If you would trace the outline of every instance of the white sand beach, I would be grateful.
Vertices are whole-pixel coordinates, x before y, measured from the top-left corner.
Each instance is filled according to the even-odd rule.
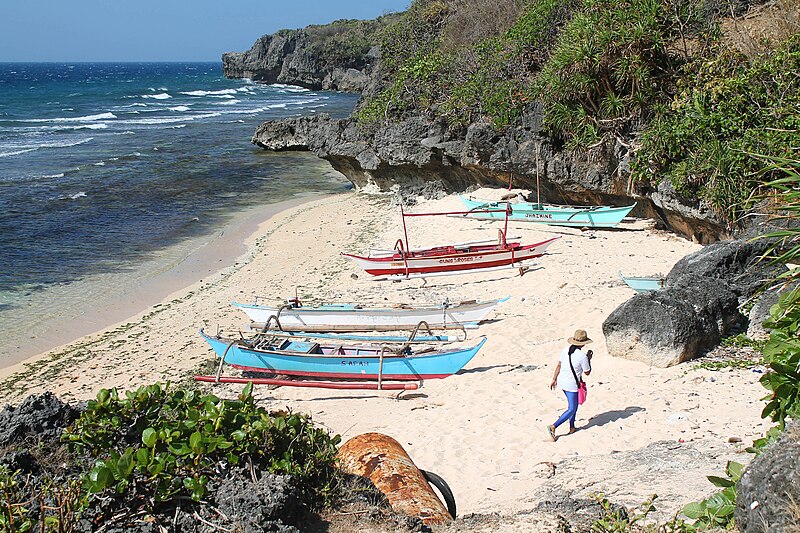
[[[399,213],[389,197],[350,193],[321,198],[290,208],[264,222],[245,241],[247,252],[235,261],[114,326],[3,370],[2,400],[12,402],[48,389],[67,401],[93,398],[100,387],[132,388],[159,380],[179,381],[214,356],[198,333],[199,328],[234,330],[247,327],[246,315],[229,305],[232,300],[250,302],[257,296],[278,300],[298,294],[302,300],[425,303],[510,297],[471,338],[486,334],[488,343],[458,376],[427,381],[422,389],[401,394],[386,392],[261,387],[256,392],[267,408],[288,408],[305,414],[344,438],[375,430],[396,438],[420,467],[440,474],[453,489],[460,514],[532,510],[541,500],[542,491],[559,489],[581,497],[598,491],[623,504],[637,505],[656,492],[659,516],[669,517],[685,504],[715,491],[705,476],[722,472],[728,459],[749,460],[743,449],[768,427],[759,417],[762,408],[760,374],[747,369],[708,371],[689,363],[663,370],[607,355],[601,327],[606,316],[634,294],[618,277],[619,270],[631,275],[666,274],[675,262],[700,246],[669,233],[652,229],[652,221],[625,222],[619,230],[585,230],[510,222],[509,234],[530,243],[561,236],[523,277],[513,270],[391,283],[373,281],[339,254],[343,251],[367,252],[370,247],[390,247],[403,235]],[[593,340],[593,371],[589,379],[589,400],[577,411],[579,431],[550,442],[545,428],[567,407],[563,392],[548,389],[559,352],[576,328],[585,329]],[[409,220],[409,240],[417,246],[495,237],[502,223],[437,217]],[[415,205],[415,211],[460,210],[457,196]],[[660,442],[662,451],[653,462],[636,462],[626,454]],[[221,395],[234,395],[240,385],[202,386]],[[700,466],[686,466],[684,456],[708,457]],[[475,195],[497,197],[504,191],[482,190]],[[743,441],[729,444],[729,437],[738,437]]]

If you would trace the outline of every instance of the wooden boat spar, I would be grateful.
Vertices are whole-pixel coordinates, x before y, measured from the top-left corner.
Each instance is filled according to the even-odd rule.
[[[493,220],[503,220],[506,216],[501,212],[508,210],[507,216],[509,220],[532,222],[552,225],[578,227],[603,228],[612,228],[617,226],[630,212],[636,204],[623,207],[595,206],[564,206],[527,202],[513,203],[505,200],[495,201],[469,198],[458,196],[469,210],[463,217]]]
[[[431,329],[453,329],[474,328],[500,303],[509,298],[487,301],[469,301],[452,304],[446,302],[439,305],[420,306],[400,305],[389,307],[373,307],[354,304],[328,304],[317,306],[302,306],[297,299],[293,299],[287,304],[281,307],[253,304],[231,303],[246,313],[253,322],[266,325],[274,318],[276,328],[283,331],[329,332],[381,331],[411,330],[423,321]]]
[[[665,281],[665,277],[640,277],[624,276],[622,272],[619,273],[620,278],[631,288],[640,293],[660,290],[664,287]]]
[[[343,383],[341,388],[411,389],[405,384],[382,383],[385,381],[416,381],[445,378],[461,370],[477,353],[486,341],[484,336],[477,344],[467,347],[448,347],[433,343],[429,346],[410,343],[364,343],[338,342],[327,339],[299,339],[265,333],[258,333],[248,338],[243,336],[227,338],[220,335],[209,336],[201,328],[200,333],[221,360],[217,376],[196,376],[201,381],[231,381],[219,378],[224,362],[240,370],[317,379],[343,379],[378,382],[363,384]],[[243,381],[260,382],[257,378],[234,378]],[[330,382],[317,383],[308,386],[324,386]],[[291,384],[282,379],[281,384]]]
[[[405,240],[398,239],[393,250],[383,251],[371,251],[367,257],[346,253],[342,254],[373,276],[383,276],[383,279],[403,279],[484,271],[505,268],[516,268],[525,262],[542,256],[549,245],[560,237],[554,237],[535,244],[523,245],[519,242],[506,240],[506,229],[499,231],[498,242],[468,243],[453,244],[413,250],[409,248],[405,217],[462,214],[466,212],[424,213],[404,213],[401,208]],[[506,213],[508,209],[504,208],[494,211]]]

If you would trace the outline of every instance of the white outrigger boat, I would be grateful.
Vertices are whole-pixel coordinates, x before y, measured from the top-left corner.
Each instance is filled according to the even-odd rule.
[[[283,306],[275,306],[232,302],[233,305],[243,310],[252,321],[268,327],[273,320],[276,328],[284,331],[329,332],[388,331],[415,329],[422,321],[431,329],[466,329],[475,328],[500,303],[509,299],[508,298],[485,301],[467,301],[454,304],[446,303],[426,306],[396,305],[389,307],[372,307],[355,304],[332,304],[304,307],[295,299]]]

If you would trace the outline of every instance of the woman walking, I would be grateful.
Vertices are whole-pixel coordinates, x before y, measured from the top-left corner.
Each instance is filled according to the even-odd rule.
[[[551,390],[555,389],[556,385],[564,391],[568,401],[568,408],[558,419],[554,424],[547,426],[548,432],[552,441],[556,440],[555,430],[568,419],[570,426],[569,434],[576,432],[575,422],[578,406],[578,393],[581,374],[589,375],[591,371],[590,360],[593,352],[589,349],[585,354],[580,348],[592,342],[585,330],[579,329],[567,340],[568,346],[563,349],[550,386]]]

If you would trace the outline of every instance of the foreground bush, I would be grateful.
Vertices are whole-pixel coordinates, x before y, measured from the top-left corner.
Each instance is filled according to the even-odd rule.
[[[205,494],[209,478],[240,464],[275,474],[290,474],[302,489],[303,502],[312,507],[318,507],[329,499],[339,436],[331,437],[326,431],[314,427],[308,417],[289,413],[270,413],[255,405],[251,384],[247,385],[237,400],[223,400],[215,396],[190,390],[171,390],[169,385],[154,384],[122,395],[115,389],[103,389],[64,437],[74,451],[98,457],[96,465],[85,477],[85,489],[94,493],[111,490],[121,494],[128,490],[135,490],[152,496],[155,501],[165,501],[177,495],[185,495],[198,502]]]

